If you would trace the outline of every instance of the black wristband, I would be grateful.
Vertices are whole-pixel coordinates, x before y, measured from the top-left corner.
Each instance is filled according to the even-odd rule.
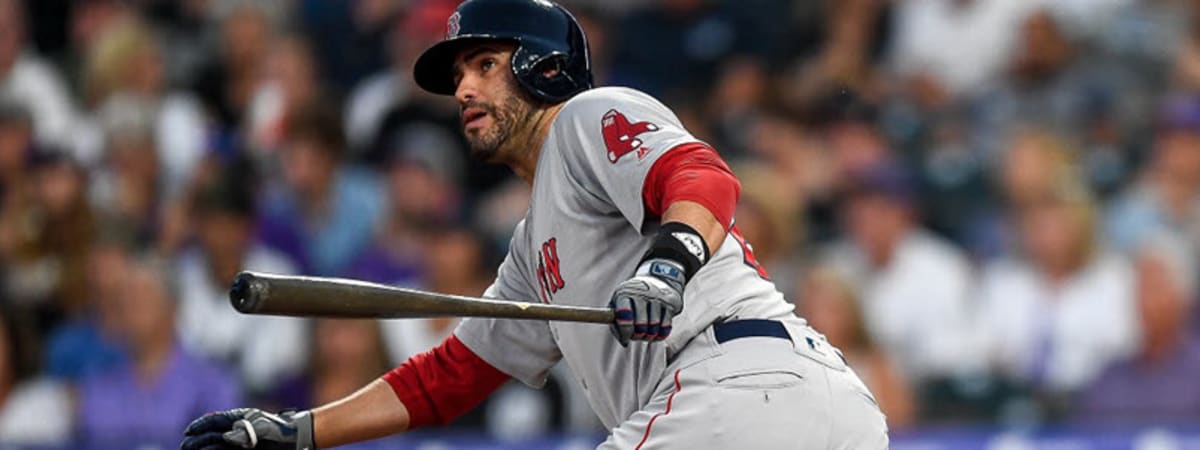
[[[686,280],[690,280],[693,276],[708,260],[710,256],[708,247],[700,233],[690,226],[681,222],[669,222],[661,225],[654,242],[641,260],[641,262],[658,258],[668,259],[677,262],[684,267]]]

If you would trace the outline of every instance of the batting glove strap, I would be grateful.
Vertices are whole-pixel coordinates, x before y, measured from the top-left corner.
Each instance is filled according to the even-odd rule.
[[[656,278],[664,282],[681,295],[686,284],[687,280],[684,267],[679,263],[670,259],[660,258],[655,258],[641,263],[634,276],[648,276]]]
[[[311,411],[302,411],[291,416],[295,423],[297,433],[296,450],[316,450],[314,432],[314,419]]]
[[[667,222],[660,227],[654,242],[642,259],[638,274],[646,264],[655,260],[663,260],[672,262],[682,270],[682,285],[686,285],[686,281],[691,279],[695,274],[710,258],[708,246],[699,232],[690,226],[681,222]],[[657,274],[650,273],[660,278],[667,279]]]

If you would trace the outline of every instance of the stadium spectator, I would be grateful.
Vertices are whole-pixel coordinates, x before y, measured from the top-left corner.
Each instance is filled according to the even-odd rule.
[[[126,288],[123,283],[123,276],[131,260],[128,245],[117,237],[109,235],[98,237],[94,243],[88,245],[85,256],[88,299],[85,307],[68,317],[47,332],[45,353],[42,357],[43,368],[48,375],[73,382],[90,375],[106,371],[124,362],[127,356],[119,341],[116,325],[110,319],[116,315],[111,313],[116,297],[124,295]]]
[[[791,189],[791,183],[780,174],[760,164],[739,166],[734,169],[742,183],[742,190],[735,212],[735,223],[744,240],[753,247],[755,257],[779,288],[784,289],[797,285],[794,278],[799,272],[799,267],[802,263],[797,256],[798,243],[804,241],[805,231],[799,222],[801,207],[800,191]],[[790,295],[784,295],[789,299],[795,299]]]
[[[207,121],[200,103],[188,92],[170,89],[159,38],[149,26],[138,20],[130,18],[118,21],[102,31],[88,52],[85,91],[99,118],[102,128],[111,132],[107,122],[112,120],[113,109],[120,110],[130,104],[138,104],[147,110],[146,124],[148,136],[152,141],[162,178],[160,182],[166,199],[180,195],[204,153],[208,138]]]
[[[425,236],[423,248],[425,256],[421,286],[427,290],[449,294],[473,296],[481,296],[489,281],[484,274],[486,261],[485,249],[479,239],[467,229],[445,228],[438,230],[432,230]],[[435,346],[452,332],[458,320],[453,318],[390,321],[383,324],[383,332],[391,361],[397,364],[418,353],[426,351]]]
[[[978,329],[984,353],[997,374],[1029,388],[1045,404],[1051,417],[1061,412],[1062,402],[1094,380],[1107,365],[1130,355],[1137,347],[1134,272],[1128,261],[1104,248],[1099,239],[1095,207],[1091,195],[1077,172],[1058,173],[1049,189],[1009,210],[1018,231],[1018,248],[1011,256],[988,264],[984,271],[979,293]]]
[[[159,218],[167,204],[163,190],[164,182],[157,144],[154,135],[155,110],[151,103],[133,96],[119,96],[112,99],[97,116],[106,137],[105,155],[101,166],[94,168],[87,192],[91,205],[97,212],[101,221],[112,223],[129,235],[138,245],[153,245],[162,237]]]
[[[458,138],[439,128],[412,125],[397,135],[387,167],[387,217],[376,233],[375,243],[362,254],[348,272],[353,277],[381,283],[418,287],[428,282],[424,278],[427,272],[424,262],[427,258],[429,242],[437,231],[456,222],[462,214],[459,184],[462,162],[456,154],[444,150],[457,144]]]
[[[915,0],[897,4],[894,33],[892,37],[891,64],[900,82],[908,84],[918,103],[927,107],[940,107],[972,95],[1003,75],[1004,66],[1021,33],[1020,23],[1029,14],[1034,2],[1005,0]]]
[[[1185,253],[1187,249],[1167,240],[1161,240],[1146,247],[1136,262],[1137,290],[1137,316],[1140,334],[1140,349],[1137,354],[1110,367],[1079,396],[1072,418],[1076,421],[1110,423],[1151,421],[1161,423],[1177,422],[1182,418],[1200,416],[1200,387],[1195,382],[1195,374],[1200,372],[1200,335],[1194,327],[1196,294],[1195,267],[1189,265],[1192,261]]]
[[[1155,139],[1153,154],[1141,177],[1124,193],[1114,201],[1109,210],[1107,221],[1109,237],[1116,248],[1131,254],[1137,254],[1146,243],[1160,235],[1169,236],[1190,250],[1188,257],[1195,261],[1200,254],[1200,97],[1182,96],[1173,98],[1166,102]]]
[[[384,199],[382,189],[374,173],[344,164],[345,146],[340,119],[333,113],[317,103],[299,109],[289,121],[282,145],[277,153],[282,179],[266,187],[265,198],[259,206],[259,237],[267,244],[286,254],[299,264],[303,273],[331,276],[343,275],[371,242],[372,234],[382,217]]]
[[[225,133],[234,134],[242,125],[246,111],[257,86],[264,61],[268,52],[270,43],[274,41],[274,30],[266,11],[260,5],[246,3],[235,8],[221,21],[219,46],[215,53],[201,69],[192,89],[205,105],[207,115],[213,119]]]
[[[1058,16],[1053,15],[1050,9],[1041,9],[1028,16],[1022,23],[1022,33],[1007,68],[1008,76],[994,83],[972,103],[978,119],[973,125],[974,144],[988,163],[1000,159],[1007,139],[1023,125],[1032,124],[1069,133],[1065,136],[1079,143],[1086,151],[1079,155],[1089,183],[1106,194],[1129,176],[1133,158],[1126,151],[1134,134],[1148,125],[1150,91],[1134,69],[1072,41]]]
[[[918,385],[941,378],[953,377],[975,368],[974,349],[968,345],[969,300],[973,282],[971,268],[966,258],[957,248],[921,228],[916,215],[916,192],[910,175],[897,165],[885,165],[850,174],[847,182],[848,192],[842,208],[843,238],[830,249],[825,261],[861,290],[860,307],[871,338],[896,361],[903,376]]]
[[[732,55],[747,54],[762,48],[754,44],[753,24],[746,16],[752,9],[741,9],[728,4],[695,0],[673,0],[658,3],[633,11],[616,24],[618,30],[638,30],[638,33],[619,33],[614,41],[612,84],[632,86],[660,97],[685,97],[691,92],[708,87],[713,81],[712,76],[718,73],[722,62]]]
[[[273,39],[257,72],[259,76],[248,103],[241,114],[244,122],[242,134],[249,144],[251,151],[260,157],[279,151],[281,146],[287,145],[288,134],[293,129],[305,125],[299,115],[306,114],[302,111],[311,105],[326,101],[318,77],[318,68],[314,66],[313,56],[307,40],[302,35],[287,35]]]
[[[7,317],[0,312],[0,446],[43,447],[69,445],[72,435],[72,400],[69,387],[65,383],[45,376],[29,373],[31,369],[21,366],[18,344],[14,340],[14,336]]]
[[[75,104],[61,76],[55,67],[36,55],[26,45],[27,22],[21,0],[0,0],[0,99],[16,103],[29,111],[35,142],[66,149],[74,149],[75,139],[74,128],[78,119]]]
[[[179,281],[179,303],[176,309],[176,324],[182,346],[192,353],[232,364],[248,392],[261,395],[276,379],[297,376],[305,367],[307,355],[307,324],[303,319],[245,315],[237,313],[229,304],[227,290],[236,273],[244,269],[284,274],[298,273],[295,264],[285,256],[261,244],[255,237],[253,174],[245,162],[225,167],[216,178],[201,185],[192,199],[190,221],[196,228],[196,245],[187,249],[176,259],[174,267]]]
[[[440,39],[445,31],[445,18],[452,14],[458,3],[451,0],[421,0],[412,4],[392,26],[386,41],[391,64],[386,70],[367,77],[354,88],[346,98],[345,126],[349,148],[356,156],[371,151],[372,142],[380,132],[380,128],[387,113],[398,106],[410,101],[410,96],[421,96],[425,93],[414,86],[410,72],[416,58],[424,48]]]
[[[362,320],[319,319],[315,321],[311,341],[314,342],[309,402],[302,405],[291,405],[295,407],[309,407],[328,403],[349,395],[392,367],[388,360],[381,337],[378,321]]]
[[[120,338],[130,358],[112,370],[87,376],[80,381],[77,389],[78,395],[77,435],[81,444],[90,448],[137,447],[147,445],[174,446],[178,441],[179,431],[193,418],[206,412],[234,407],[240,400],[240,392],[235,380],[219,368],[182,349],[174,335],[174,296],[173,286],[161,261],[141,258],[119,274],[123,281],[122,294],[114,298],[109,320],[120,331]]]
[[[886,416],[889,429],[898,430],[912,426],[916,418],[916,407],[913,393],[908,383],[900,374],[890,356],[874,344],[870,337],[860,312],[858,300],[853,287],[831,269],[818,267],[811,270],[802,278],[798,287],[797,313],[808,320],[811,326],[822,331],[832,344],[841,349],[844,358],[869,388]]]

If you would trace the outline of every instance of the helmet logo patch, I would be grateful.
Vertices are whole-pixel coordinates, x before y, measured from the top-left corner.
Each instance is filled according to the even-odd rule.
[[[643,147],[644,141],[637,137],[642,134],[659,130],[659,126],[646,121],[631,123],[624,114],[612,108],[602,117],[602,132],[607,150],[607,155],[610,162],[615,164],[621,157],[637,149],[638,159],[643,159],[650,150]]]
[[[461,16],[459,12],[454,12],[449,18],[447,22],[447,38],[452,38],[457,37],[460,31],[460,22]]]

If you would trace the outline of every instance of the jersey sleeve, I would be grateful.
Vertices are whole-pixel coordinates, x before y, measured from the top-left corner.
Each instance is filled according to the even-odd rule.
[[[693,143],[703,144],[685,130],[679,120],[667,107],[648,95],[633,90],[618,88],[600,88],[585,92],[568,102],[561,112],[551,136],[558,151],[562,152],[568,175],[576,184],[598,202],[615,207],[630,224],[640,231],[644,223],[647,206],[643,203],[644,184],[651,169],[664,154]]]
[[[536,320],[521,320],[486,318],[465,318],[453,333],[470,350],[492,366],[527,385],[538,389],[545,384],[549,371],[562,357],[547,322]],[[499,269],[495,281],[484,293],[484,297],[518,301],[535,301],[538,297],[521,274],[525,273],[521,248],[515,241],[521,235],[524,225],[522,221],[518,226],[508,254]]]

